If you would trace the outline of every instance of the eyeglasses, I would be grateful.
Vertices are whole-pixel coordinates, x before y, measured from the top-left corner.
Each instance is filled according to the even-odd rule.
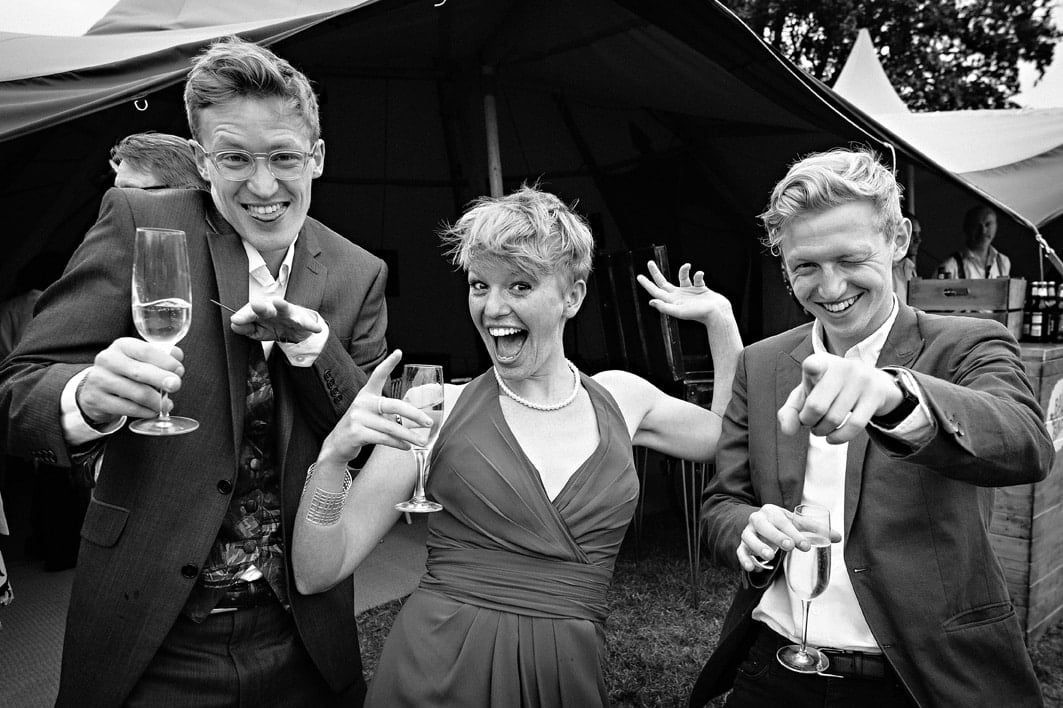
[[[268,171],[278,180],[287,181],[298,179],[304,172],[311,159],[316,153],[316,147],[309,152],[290,150],[279,150],[268,153],[252,153],[242,150],[225,150],[213,152],[203,151],[215,166],[222,178],[231,181],[244,181],[250,179],[255,172],[258,159],[265,160]]]

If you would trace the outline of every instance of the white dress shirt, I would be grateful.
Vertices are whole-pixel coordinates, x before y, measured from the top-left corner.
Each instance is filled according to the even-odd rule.
[[[844,534],[841,541],[831,545],[831,572],[828,587],[820,596],[811,601],[807,639],[810,646],[870,652],[881,651],[865,619],[852,586],[844,559]],[[826,438],[810,434],[801,503],[818,504],[829,509],[832,529],[843,533],[846,462],[848,443],[830,444]],[[751,617],[766,624],[778,634],[800,641],[803,617],[802,601],[790,592],[783,574],[778,574],[754,610]],[[883,432],[917,446],[934,434],[933,420],[921,392],[909,374],[908,378],[917,392],[919,404],[911,414],[895,427]],[[892,313],[879,329],[847,351],[843,357],[875,366],[898,312],[895,296]],[[827,353],[819,320],[813,326],[812,341],[814,353]]]

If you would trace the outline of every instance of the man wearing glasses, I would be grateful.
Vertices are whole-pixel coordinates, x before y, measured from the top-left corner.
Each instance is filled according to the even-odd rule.
[[[360,705],[364,694],[350,578],[324,594],[301,596],[291,580],[290,535],[307,471],[326,433],[333,427],[386,352],[385,264],[308,216],[312,181],[322,174],[325,153],[315,97],[306,77],[266,49],[232,38],[215,44],[195,60],[186,83],[185,99],[196,165],[210,191],[113,189],[104,198],[99,218],[59,281],[43,294],[37,316],[0,372],[0,413],[7,422],[2,443],[11,453],[84,470],[95,482],[71,598],[57,705]],[[138,226],[181,229],[187,236],[193,295],[192,322],[180,346],[166,351],[137,338],[130,311],[133,234]],[[124,421],[157,415],[162,389],[173,395],[178,410],[201,422],[198,431],[164,438],[131,434]]]

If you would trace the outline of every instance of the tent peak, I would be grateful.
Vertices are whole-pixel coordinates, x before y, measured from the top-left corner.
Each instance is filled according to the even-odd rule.
[[[867,28],[860,28],[850,53],[833,87],[836,92],[862,110],[873,115],[887,113],[908,113],[909,109],[897,93],[884,70]]]

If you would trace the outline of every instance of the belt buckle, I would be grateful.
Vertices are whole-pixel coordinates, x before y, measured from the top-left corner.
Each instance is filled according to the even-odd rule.
[[[870,655],[863,652],[845,650],[829,649],[825,650],[819,649],[828,662],[827,670],[831,667],[832,657],[845,657],[852,670],[849,675],[830,673],[826,673],[826,669],[821,672],[816,672],[822,676],[832,678],[851,678],[856,677],[866,679],[879,679],[886,676],[872,676],[865,665],[865,661],[876,655]]]

